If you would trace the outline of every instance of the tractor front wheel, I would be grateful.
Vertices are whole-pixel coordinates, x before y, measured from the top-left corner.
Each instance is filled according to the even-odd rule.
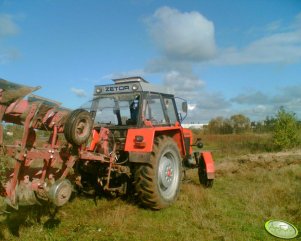
[[[140,165],[137,169],[135,175],[135,189],[138,194],[138,198],[142,205],[154,209],[159,209],[164,208],[172,204],[176,199],[178,195],[180,187],[182,169],[180,156],[177,144],[173,140],[171,137],[161,136],[156,138],[150,159],[150,163]]]

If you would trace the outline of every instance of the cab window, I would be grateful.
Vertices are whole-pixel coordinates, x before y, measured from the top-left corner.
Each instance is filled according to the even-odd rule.
[[[144,102],[143,111],[144,115],[144,119],[152,122],[153,126],[154,125],[166,124],[167,122],[165,118],[162,106],[160,95],[156,94],[149,94],[145,100]]]
[[[175,108],[174,103],[172,98],[164,98],[164,104],[166,111],[167,115],[169,119],[170,124],[175,124],[173,123],[177,122],[177,117]]]

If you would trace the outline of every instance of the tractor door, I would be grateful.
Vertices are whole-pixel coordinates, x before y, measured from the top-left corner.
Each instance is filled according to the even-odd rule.
[[[174,99],[173,100],[172,96],[167,96],[154,93],[148,93],[144,99],[143,102],[142,115],[142,119],[143,119],[145,123],[151,122],[152,125],[157,126],[167,126],[174,125],[178,120],[177,112],[176,111]]]
[[[167,118],[170,125],[175,125],[176,122],[179,122],[178,116],[177,114],[176,105],[173,97],[171,96],[163,96],[163,100],[164,104],[163,106],[165,110],[164,113],[165,111],[166,118]]]
[[[145,125],[149,125],[149,123],[152,125],[156,126],[168,124],[167,121],[166,115],[164,114],[163,105],[161,97],[161,95],[153,93],[148,93],[143,101],[143,105],[142,114],[143,112],[142,118],[144,122]]]

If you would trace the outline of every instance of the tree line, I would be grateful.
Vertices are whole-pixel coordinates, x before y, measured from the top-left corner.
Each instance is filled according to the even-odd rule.
[[[240,114],[232,115],[230,118],[218,117],[211,119],[207,126],[206,124],[201,132],[204,134],[226,134],[263,133],[268,133],[272,134],[274,146],[279,149],[285,149],[294,147],[301,146],[301,121],[297,118],[296,114],[288,111],[281,107],[278,111],[275,116],[268,116],[265,120],[261,121],[251,121],[247,116]],[[21,139],[23,134],[23,126],[8,124],[4,125],[4,140],[6,144],[12,144],[16,139]],[[45,131],[41,131],[37,130],[36,132],[37,136],[45,138],[49,137],[49,132]]]
[[[251,121],[246,115],[240,114],[232,115],[230,118],[218,117],[211,119],[208,125],[204,126],[203,134],[231,134],[254,133],[271,133],[273,137],[273,142],[275,146],[279,149],[283,149],[292,148],[301,145],[301,121],[297,117],[295,113],[287,111],[284,107],[280,107],[275,116],[269,117],[262,121]]]

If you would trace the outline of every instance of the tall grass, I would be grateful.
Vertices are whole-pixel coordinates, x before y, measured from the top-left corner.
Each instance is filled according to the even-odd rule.
[[[272,140],[272,134],[259,134],[249,133],[247,134],[229,134],[225,135],[213,134],[208,134],[202,135],[200,134],[196,137],[200,137],[203,141],[204,145],[204,149],[212,150],[218,157],[234,156],[239,155],[251,153],[271,152],[271,151],[275,150]]]

